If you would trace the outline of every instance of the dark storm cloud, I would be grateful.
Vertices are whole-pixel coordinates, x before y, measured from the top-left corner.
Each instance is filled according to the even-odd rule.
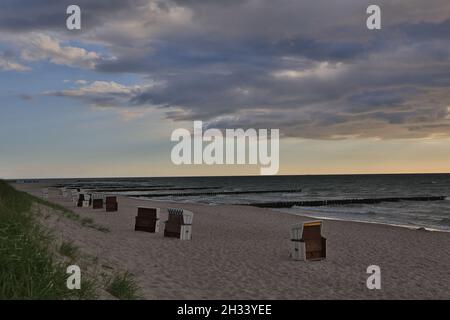
[[[371,90],[358,93],[347,98],[349,103],[350,102],[354,105],[363,107],[367,105],[368,109],[380,106],[389,106],[401,104],[414,95],[418,93],[418,90],[414,88],[402,88],[398,89]]]
[[[405,34],[409,37],[413,39],[428,40],[433,39],[437,39],[450,41],[450,18],[441,22],[434,23],[426,22],[422,22],[414,24],[411,24],[400,27]]]
[[[138,6],[146,1],[142,0],[98,0],[94,1],[88,0],[23,0],[2,0],[0,4],[0,29],[7,30],[11,32],[44,31],[53,31],[66,32],[66,19],[67,17],[66,10],[69,5],[76,4],[82,8],[82,20],[84,28],[94,27],[107,19],[112,19],[118,12]]]
[[[174,120],[203,120],[219,127],[278,127],[285,136],[332,139],[348,136],[395,138],[422,137],[433,133],[433,129],[448,132],[448,117],[450,77],[450,3],[446,0],[421,1],[417,0],[386,1],[346,0],[335,2],[322,0],[236,1],[179,0],[173,1],[130,0],[118,1],[77,1],[82,8],[83,30],[75,35],[64,30],[65,9],[69,1],[32,1],[5,1],[0,6],[0,30],[23,32],[53,32],[65,40],[77,40],[81,43],[97,44],[105,48],[113,59],[96,58],[88,65],[99,73],[139,73],[145,78],[165,85],[141,87],[138,91],[123,87],[119,98],[115,91],[92,92],[83,88],[69,92],[54,92],[50,94],[74,98],[90,104],[116,106],[156,105],[167,110],[167,117]],[[373,2],[382,6],[383,30],[370,32],[365,26],[366,7]],[[21,8],[21,15],[13,13]]]

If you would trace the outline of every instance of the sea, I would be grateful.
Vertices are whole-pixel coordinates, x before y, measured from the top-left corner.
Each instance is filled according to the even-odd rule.
[[[389,198],[395,200],[370,203],[352,203],[340,205],[296,206],[273,209],[278,212],[284,212],[295,215],[306,215],[316,218],[368,222],[402,226],[412,228],[425,228],[431,230],[450,231],[450,174],[388,174],[384,175],[319,175],[273,176],[162,177],[146,178],[115,178],[75,179],[65,180],[59,185],[89,189],[155,201],[172,201],[180,203],[201,203],[213,206],[221,204],[240,205],[252,205],[264,203],[286,203],[306,201],[346,199],[372,199]],[[432,201],[396,200],[394,198],[431,197],[442,196],[442,200]]]

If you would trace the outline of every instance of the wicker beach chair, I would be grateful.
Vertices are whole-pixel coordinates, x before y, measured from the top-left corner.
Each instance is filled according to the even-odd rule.
[[[92,194],[92,198],[91,204],[92,202],[92,208],[95,209],[103,209],[104,203],[104,195],[102,194]]]
[[[192,229],[193,213],[187,210],[176,208],[169,208],[168,210],[169,216],[168,214],[168,219],[165,223],[164,236],[167,237],[171,237],[178,238],[182,240],[191,240],[192,234]]]
[[[160,208],[144,207],[138,207],[138,213],[135,219],[135,231],[143,231],[148,232],[155,233],[159,232],[160,224]]]
[[[326,258],[326,239],[321,235],[322,227],[322,221],[309,221],[292,226],[291,231],[291,257],[295,260],[301,260],[305,261],[310,260],[321,260]]]
[[[84,193],[80,193],[78,194],[77,207],[82,207],[83,205],[83,203],[85,199],[85,195]]]
[[[106,212],[114,212],[118,211],[118,206],[117,197],[115,196],[106,196],[105,198],[105,202]]]
[[[65,199],[68,197],[67,190],[65,187],[61,187],[60,190],[62,198]]]
[[[79,195],[77,190],[72,189],[71,192],[72,200],[76,205],[78,202]]]

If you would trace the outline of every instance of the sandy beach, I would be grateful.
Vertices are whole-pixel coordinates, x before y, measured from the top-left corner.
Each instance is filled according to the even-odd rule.
[[[88,208],[77,208],[72,202],[64,200],[57,190],[50,189],[49,201],[63,205],[84,217],[92,218],[95,222],[108,228],[110,232],[106,233],[82,226],[66,218],[49,219],[47,227],[53,229],[56,236],[67,241],[72,241],[84,252],[97,258],[104,264],[112,265],[133,273],[145,299],[450,299],[450,233],[423,231],[384,225],[328,220],[324,222],[323,236],[327,238],[327,260],[312,262],[293,261],[289,257],[289,231],[292,224],[311,219],[266,209],[244,206],[185,204],[141,200],[119,197],[119,211],[110,213]],[[161,222],[167,219],[167,207],[181,207],[194,212],[193,237],[191,241],[164,238],[161,231],[156,234],[134,231],[134,219],[139,205],[161,207]],[[381,269],[382,290],[369,290],[366,286],[368,265],[378,265]],[[16,188],[39,197],[42,184],[15,184]]]

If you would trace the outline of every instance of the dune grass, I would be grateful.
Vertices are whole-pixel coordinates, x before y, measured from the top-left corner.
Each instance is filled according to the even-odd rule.
[[[26,193],[18,191],[5,182],[0,180],[0,299],[89,299],[95,297],[93,283],[88,281],[82,282],[82,290],[69,290],[66,286],[67,275],[66,267],[56,261],[55,253],[51,250],[52,236],[41,228],[31,213],[31,207],[36,198]]]
[[[139,289],[132,274],[128,272],[124,272],[120,273],[117,273],[108,281],[106,289],[110,294],[119,299],[124,300],[131,300],[140,299],[139,292],[138,294]]]
[[[71,242],[64,241],[59,248],[59,253],[64,256],[69,258],[69,259],[73,260],[77,257],[78,253],[78,247],[77,247]]]

